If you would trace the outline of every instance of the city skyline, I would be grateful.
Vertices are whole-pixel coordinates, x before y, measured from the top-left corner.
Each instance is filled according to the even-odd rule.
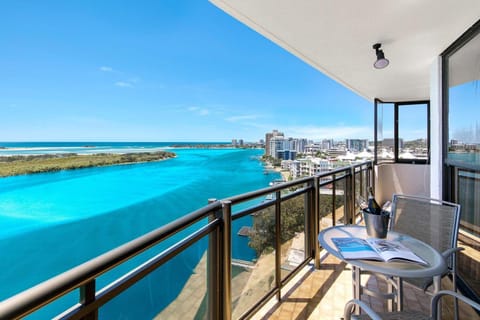
[[[4,5],[0,31],[6,45],[0,54],[0,65],[4,78],[0,91],[0,107],[2,114],[0,141],[230,141],[234,138],[257,142],[265,133],[277,127],[291,137],[304,137],[311,140],[358,138],[373,139],[373,104],[348,90],[227,15],[206,1],[163,1],[159,3],[149,0],[141,6],[125,3],[120,6],[113,2],[69,3],[51,1],[49,5],[34,3],[23,4],[11,3]]]

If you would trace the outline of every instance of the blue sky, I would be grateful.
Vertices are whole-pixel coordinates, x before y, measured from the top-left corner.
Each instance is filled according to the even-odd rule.
[[[231,17],[205,0],[109,1],[3,1],[0,16],[0,67],[2,79],[0,90],[1,127],[0,141],[229,141],[233,138],[256,142],[273,129],[283,131],[287,136],[314,139],[373,138],[373,107],[371,103],[346,89]]]

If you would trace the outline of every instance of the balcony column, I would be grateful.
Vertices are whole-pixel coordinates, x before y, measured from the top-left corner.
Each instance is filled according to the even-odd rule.
[[[85,306],[89,304],[94,302],[96,298],[96,284],[95,279],[93,279],[80,287],[80,303]],[[98,318],[98,309],[95,309],[95,310],[91,312],[83,317],[82,316],[82,320],[97,320]]]
[[[223,315],[222,319],[227,320],[231,320],[232,314],[232,309],[231,302],[232,304],[231,293],[231,255],[232,257],[231,248],[231,226],[232,222],[231,213],[231,208],[232,204],[230,200],[222,201],[223,215],[223,229],[222,258],[222,264],[221,268],[223,269],[222,275],[223,283]]]
[[[345,206],[345,218],[344,223],[347,224],[351,224],[355,222],[353,222],[354,214],[355,192],[355,167],[351,167],[349,177],[346,179],[345,184],[344,196]]]
[[[314,179],[308,182],[309,191],[304,195],[304,207],[305,212],[304,216],[305,234],[304,241],[305,255],[314,259],[315,259],[315,240],[316,236],[315,235],[316,231],[314,225],[315,216],[314,193]]]
[[[275,270],[276,288],[278,289],[277,294],[277,298],[279,302],[281,299],[281,269],[280,271],[281,263],[281,231],[282,233],[281,224],[281,192],[277,190],[276,194],[275,205]]]
[[[320,226],[320,220],[319,195],[320,191],[319,184],[319,180],[320,180],[318,176],[314,176],[313,189],[313,212],[311,212],[314,218],[310,220],[314,222],[313,223],[311,230],[313,230],[312,241],[313,239],[312,245],[314,262],[315,264],[315,268],[320,269],[320,249],[319,244],[317,239],[320,229],[319,224]]]
[[[334,173],[332,176],[332,195],[331,199],[332,209],[332,225],[335,226],[336,224],[336,201],[335,203],[336,195],[336,176]]]
[[[221,264],[222,262],[220,257],[222,250],[221,244],[223,239],[220,228],[216,228],[209,236],[209,242],[207,259],[207,285],[208,307],[208,319],[221,319],[222,309],[222,293]],[[208,220],[210,223],[221,217],[222,213],[221,211],[217,209],[213,213],[209,215]],[[208,199],[209,204],[216,202],[216,199]]]
[[[441,57],[436,57],[432,63],[430,73],[430,173],[430,197],[437,199],[443,199],[444,194],[443,191],[443,184],[444,184],[442,172],[444,171],[443,162],[443,138],[445,134],[443,124],[447,121],[442,117],[447,117],[447,114],[443,114],[442,75],[442,61]]]

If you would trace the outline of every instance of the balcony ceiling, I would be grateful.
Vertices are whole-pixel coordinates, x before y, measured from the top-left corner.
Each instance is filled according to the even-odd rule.
[[[331,78],[360,95],[370,100],[377,98],[387,101],[402,101],[428,99],[430,95],[430,72],[433,60],[466,30],[480,19],[480,0],[405,0],[397,1],[375,0],[306,0],[302,1],[282,0],[209,0],[214,4],[232,16]],[[387,68],[380,70],[374,69],[375,52],[371,45],[381,42],[386,57],[391,61]]]

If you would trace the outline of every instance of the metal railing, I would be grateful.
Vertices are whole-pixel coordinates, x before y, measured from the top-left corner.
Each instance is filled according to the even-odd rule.
[[[480,302],[480,285],[477,280],[480,272],[480,261],[479,257],[480,239],[480,218],[478,204],[478,197],[480,186],[480,166],[470,163],[448,160],[446,164],[448,190],[450,196],[449,200],[461,205],[461,221],[460,219],[459,246],[466,248],[457,255],[457,263],[459,286],[464,293]]]
[[[15,319],[22,318],[74,291],[78,291],[78,302],[69,308],[57,312],[56,319],[98,319],[100,311],[107,303],[121,294],[192,246],[206,240],[205,302],[200,306],[202,318],[215,319],[231,319],[234,312],[237,319],[249,318],[272,297],[280,298],[283,286],[304,266],[312,260],[319,266],[319,250],[317,238],[320,227],[320,219],[331,219],[331,224],[336,224],[339,219],[346,223],[354,221],[356,199],[359,195],[366,196],[367,185],[373,183],[371,161],[343,168],[312,177],[307,177],[221,200],[210,199],[208,205],[140,237],[12,297],[0,302],[0,319]],[[259,227],[255,224],[264,217],[273,218],[274,241],[271,248],[266,249],[274,261],[271,272],[273,278],[266,293],[258,297],[253,303],[238,303],[243,297],[238,298],[234,304],[232,300],[232,291],[237,288],[232,286],[232,227],[236,222],[245,217],[252,217],[254,222],[249,232],[264,231],[265,226]],[[286,242],[292,240],[283,238],[287,230],[283,223],[292,215],[288,201],[296,201],[301,204],[303,220],[298,232],[288,234],[304,234],[303,261],[297,261],[296,267],[286,270],[282,267],[283,251]],[[172,245],[142,262],[134,268],[103,287],[97,289],[99,277],[120,265],[179,235],[182,239],[176,239]]]

